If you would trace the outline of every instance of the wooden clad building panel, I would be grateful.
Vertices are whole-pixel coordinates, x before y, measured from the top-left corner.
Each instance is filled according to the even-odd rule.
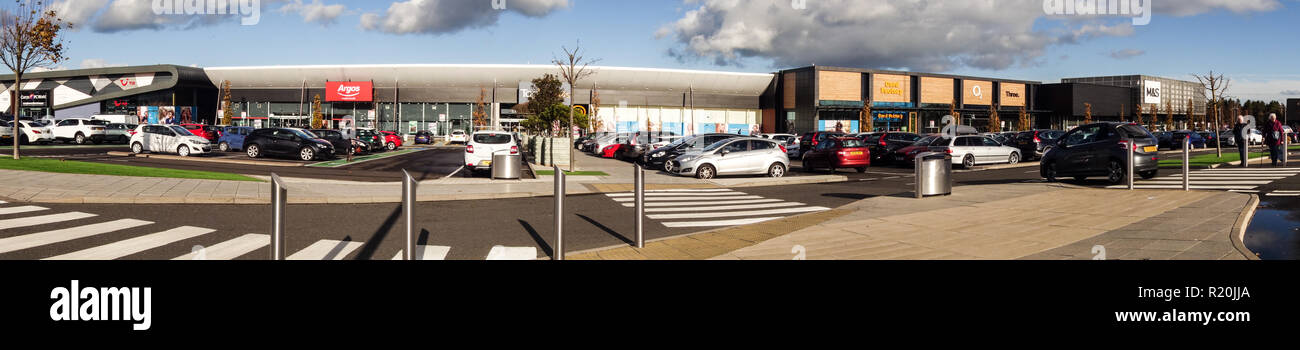
[[[871,98],[873,102],[888,102],[907,103],[911,102],[911,94],[910,77],[905,75],[874,74],[871,79],[872,85]]]
[[[818,101],[861,101],[862,96],[861,92],[862,86],[862,74],[853,72],[818,71],[819,96]]]
[[[920,82],[921,86],[921,103],[932,104],[950,104],[954,103],[954,80],[945,78],[922,77]]]
[[[796,81],[797,73],[787,73],[783,75],[783,108],[790,109],[796,108]]]
[[[1001,85],[1000,100],[1002,106],[1008,106],[1021,107],[1026,106],[1026,88],[1024,84],[1002,83]]]
[[[994,96],[995,92],[991,81],[964,80],[963,83],[963,103],[967,105],[991,105],[994,100]]]

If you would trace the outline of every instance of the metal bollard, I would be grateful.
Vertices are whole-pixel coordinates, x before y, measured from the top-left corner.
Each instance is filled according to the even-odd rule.
[[[1130,144],[1126,147],[1128,156],[1127,159],[1127,186],[1128,190],[1135,190],[1135,182],[1134,178],[1135,170],[1135,156],[1136,140],[1129,140]]]
[[[914,160],[914,170],[915,188],[914,190],[916,199],[923,199],[924,197],[922,190],[922,180],[923,176],[922,171],[922,164],[923,160],[918,153]]]
[[[403,190],[402,201],[402,213],[406,231],[406,239],[403,254],[404,260],[410,261],[419,259],[416,256],[416,247],[417,239],[415,235],[414,220],[414,207],[416,203],[416,196],[418,189],[418,182],[403,168],[404,176],[402,186]]]
[[[1283,167],[1287,167],[1289,159],[1290,136],[1284,135],[1282,142],[1281,149],[1281,162]]]
[[[1183,162],[1182,166],[1183,174],[1183,187],[1184,191],[1190,191],[1190,153],[1191,155],[1190,147],[1190,136],[1184,139],[1183,148]]]
[[[635,209],[635,244],[638,249],[643,249],[645,246],[644,227],[643,222],[645,214],[645,171],[643,167],[639,165],[634,165]]]
[[[554,190],[555,204],[555,219],[556,241],[554,247],[553,260],[565,260],[565,255],[563,229],[564,200],[566,192],[566,176],[558,166],[554,168],[555,174],[555,186]]]
[[[281,178],[276,174],[272,172],[272,199],[271,197],[273,216],[272,220],[271,251],[271,260],[276,261],[284,261],[286,256],[284,236],[285,232],[285,218],[287,198],[287,190]]]

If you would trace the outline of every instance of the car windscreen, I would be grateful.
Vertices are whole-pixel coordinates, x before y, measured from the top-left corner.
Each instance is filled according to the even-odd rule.
[[[105,121],[99,120],[86,120],[84,123],[87,125],[103,126],[107,126],[109,124]]]
[[[892,140],[908,142],[914,142],[922,138],[918,135],[914,134],[890,134],[888,139]]]
[[[857,139],[853,139],[844,139],[840,141],[841,148],[856,148],[865,147],[865,144],[861,140]]]
[[[703,149],[703,152],[711,152],[720,148],[728,144],[730,141],[728,138],[727,140],[723,140],[715,142],[716,143],[711,144]]]
[[[1045,140],[1055,140],[1061,138],[1065,133],[1061,131],[1045,131],[1038,134],[1039,138]]]
[[[175,135],[178,136],[194,136],[191,132],[184,128],[179,126],[172,126],[168,128],[177,134]]]
[[[1155,136],[1150,134],[1146,129],[1140,126],[1134,125],[1122,125],[1116,128],[1122,136],[1129,138],[1155,138]]]
[[[315,134],[321,138],[332,138],[336,139],[341,138],[341,134],[337,131],[325,130],[319,130],[317,131],[312,131],[313,134]]]
[[[513,139],[511,135],[507,134],[475,134],[473,138],[473,143],[486,144],[506,144],[510,143]]]
[[[320,138],[320,137],[309,131],[298,129],[289,129],[291,133],[299,137],[306,139],[316,139]]]
[[[932,144],[939,137],[935,136],[928,136],[923,138],[922,138],[915,142],[914,145],[917,146],[928,146]]]

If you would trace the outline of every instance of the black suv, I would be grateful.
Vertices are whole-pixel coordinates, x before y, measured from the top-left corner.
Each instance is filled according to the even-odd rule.
[[[336,130],[322,129],[314,129],[309,131],[320,139],[327,141],[332,145],[336,153],[342,155],[346,155],[351,141],[345,138],[342,132]]]
[[[1133,123],[1119,123],[1111,122],[1085,125],[1068,132],[1059,140],[1058,144],[1045,154],[1041,163],[1041,175],[1050,182],[1054,182],[1061,177],[1073,177],[1080,181],[1092,176],[1106,176],[1112,185],[1124,183],[1127,177],[1127,156],[1129,148],[1135,149],[1133,161],[1135,173],[1146,179],[1154,178],[1159,171],[1158,141],[1155,136],[1141,126]]]
[[[244,148],[251,159],[269,155],[294,156],[303,161],[311,161],[331,157],[335,154],[334,146],[328,141],[321,139],[316,135],[302,129],[290,128],[269,128],[256,130],[247,136],[244,142]]]
[[[872,158],[872,164],[876,164],[881,165],[889,163],[892,159],[891,154],[898,150],[912,145],[922,137],[918,134],[901,132],[880,132],[880,133],[859,134],[859,138],[868,148]]]
[[[1030,157],[1041,159],[1046,153],[1056,146],[1058,139],[1066,132],[1057,130],[1032,130],[1018,133],[1013,141],[1012,139],[1008,146],[1020,148],[1023,159],[1030,159]]]
[[[694,136],[683,138],[664,147],[647,152],[641,157],[641,161],[645,167],[652,169],[662,168],[672,174],[672,169],[667,169],[667,165],[668,161],[672,160],[685,153],[702,149],[717,142],[741,136],[733,134],[722,134],[714,133]]]

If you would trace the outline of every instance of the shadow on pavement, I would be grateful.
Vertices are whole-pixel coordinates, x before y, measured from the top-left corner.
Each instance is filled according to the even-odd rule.
[[[635,242],[604,225],[585,215],[577,214],[577,216],[583,219],[597,228],[605,232],[611,236],[619,239],[625,243],[631,245],[635,245]]]
[[[370,239],[367,239],[357,255],[357,260],[373,260],[374,255],[392,228],[400,218],[403,213],[399,205],[377,229]]]
[[[538,233],[531,224],[521,219],[517,220],[520,224],[528,233],[545,255],[554,259],[554,250]]]

